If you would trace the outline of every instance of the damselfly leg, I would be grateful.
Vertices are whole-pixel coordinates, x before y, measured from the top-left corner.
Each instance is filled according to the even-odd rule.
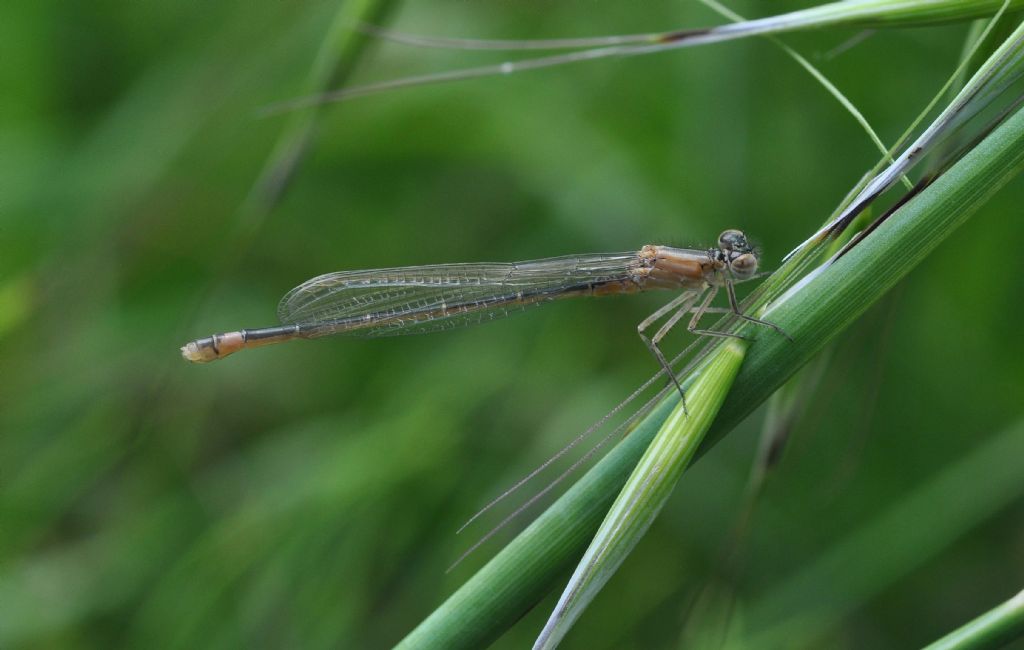
[[[770,328],[792,341],[791,337],[774,323],[748,316],[741,311],[735,291],[733,279],[729,274],[720,272],[715,280],[701,291],[686,291],[658,309],[640,323],[637,328],[639,336],[680,394],[684,410],[686,410],[685,393],[676,375],[660,347],[660,343],[669,332],[688,314],[693,313],[686,327],[688,332],[696,335],[729,338],[748,339],[738,333],[699,328],[699,322],[705,313],[730,313],[742,320]],[[729,308],[715,308],[710,305],[723,285],[729,300]],[[670,312],[671,315],[652,337],[648,337],[644,332]],[[700,304],[693,306],[703,297]]]
[[[770,322],[746,315],[740,309],[733,282],[727,281],[725,284],[730,306],[731,312],[741,319],[755,324],[770,328],[783,336],[792,343],[793,338],[781,328],[775,324]]]
[[[680,394],[685,411],[685,393],[669,363],[658,345],[661,340],[681,317],[692,309],[693,305],[700,296],[700,292],[686,291],[661,307],[641,322],[637,327],[638,335],[661,366]],[[653,338],[646,336],[644,332],[666,314],[673,310],[677,310],[670,318],[655,334]]]

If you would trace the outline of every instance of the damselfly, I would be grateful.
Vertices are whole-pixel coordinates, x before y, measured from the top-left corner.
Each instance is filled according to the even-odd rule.
[[[739,318],[779,330],[776,325],[742,314],[733,285],[756,277],[760,257],[740,230],[725,230],[719,237],[716,248],[684,249],[649,244],[637,252],[564,256],[516,263],[452,264],[337,272],[316,277],[288,291],[278,306],[279,326],[221,333],[189,342],[180,349],[185,360],[202,363],[221,359],[239,350],[298,339],[309,339],[332,335],[387,336],[436,331],[492,320],[535,305],[567,297],[627,294],[656,289],[678,290],[680,294],[637,325],[640,337],[682,393],[659,344],[669,331],[689,314],[688,331],[708,336],[737,336],[729,333],[698,328],[702,314],[729,311]],[[715,309],[709,305],[723,287],[728,297],[729,309]],[[667,315],[667,319],[651,337],[644,333]]]

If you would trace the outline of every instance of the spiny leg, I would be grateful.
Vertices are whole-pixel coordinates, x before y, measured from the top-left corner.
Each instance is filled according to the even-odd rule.
[[[639,333],[641,334],[663,316],[670,311],[674,309],[684,302],[693,298],[693,292],[686,291],[659,308],[640,323],[637,328]]]
[[[699,334],[723,337],[733,337],[742,338],[737,335],[707,330],[694,329],[694,325],[704,313],[711,311],[727,313],[732,313],[731,310],[712,308],[708,306],[717,293],[716,287],[711,287],[706,297],[700,306],[695,308],[693,304],[701,294],[695,293],[692,299],[683,304],[661,327],[647,345],[669,374],[681,394],[684,412],[688,415],[685,399],[685,395],[675,375],[671,370],[660,348],[659,343],[678,323],[683,317],[692,312],[694,315],[687,330]]]
[[[681,397],[684,413],[688,416],[688,411],[686,403],[685,394],[677,378],[676,373],[672,370],[670,365],[667,361],[660,347],[660,342],[679,321],[693,309],[693,302],[700,294],[696,294],[694,299],[685,304],[676,311],[659,329],[655,336],[651,338],[649,347],[669,374],[672,381],[679,392]]]
[[[786,333],[783,329],[773,323],[746,315],[740,310],[733,283],[727,279],[725,285],[732,313],[743,320],[771,328],[792,342],[793,338]]]
[[[662,306],[638,325],[638,335],[661,366],[663,370],[677,389],[681,396],[684,412],[688,414],[686,407],[685,394],[675,374],[658,344],[668,331],[681,317],[692,309],[694,303],[700,296],[700,292],[686,291],[668,303]],[[653,340],[645,335],[644,331],[672,309],[676,309],[676,313],[668,321],[656,334]]]
[[[703,329],[697,327],[702,316],[710,311],[710,304],[716,295],[719,289],[718,285],[712,285],[702,303],[694,312],[692,317],[687,326],[688,331],[695,334],[723,338],[733,338],[746,339],[740,335],[713,330]]]

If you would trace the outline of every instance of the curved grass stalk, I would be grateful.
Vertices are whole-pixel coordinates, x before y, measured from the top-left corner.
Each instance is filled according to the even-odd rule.
[[[794,12],[758,19],[705,28],[676,30],[665,32],[589,38],[497,41],[474,39],[445,39],[390,32],[364,26],[362,30],[411,45],[463,49],[533,50],[571,50],[564,53],[395,79],[282,101],[265,107],[261,114],[271,115],[403,88],[510,74],[600,59],[643,55],[758,36],[765,36],[835,27],[858,27],[889,28],[968,20],[994,14],[1005,5],[1010,9],[1024,7],[1024,0],[842,0]]]
[[[379,28],[372,24],[358,25],[360,31],[382,39],[409,46],[439,49],[502,51],[580,49],[628,45],[665,43],[674,40],[702,44],[719,42],[745,37],[821,28],[839,25],[867,29],[898,26],[915,26],[972,19],[990,15],[1000,7],[1003,0],[842,0],[801,10],[764,18],[748,20],[734,20],[735,24],[715,27],[593,37],[546,39],[483,39],[438,37]],[[711,6],[721,14],[720,8]],[[710,6],[706,0],[700,0]]]
[[[699,457],[773,393],[782,383],[920,262],[1024,167],[1024,113],[1016,112],[934,182],[908,200],[849,251],[769,310],[770,318],[796,339],[794,344],[779,336],[766,336],[752,345],[728,396],[695,456]],[[399,645],[405,648],[475,648],[492,641],[530,609],[582,552],[633,467],[679,398],[671,393],[625,439],[550,508],[415,629]],[[693,383],[690,375],[683,386]]]

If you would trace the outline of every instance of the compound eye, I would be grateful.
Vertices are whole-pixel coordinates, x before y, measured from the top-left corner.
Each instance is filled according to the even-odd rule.
[[[747,279],[751,277],[756,273],[758,266],[758,261],[756,255],[749,253],[740,255],[732,260],[730,266],[735,276],[739,279]]]
[[[719,247],[724,250],[737,251],[744,251],[749,250],[745,235],[740,230],[731,229],[723,232],[719,237]]]

